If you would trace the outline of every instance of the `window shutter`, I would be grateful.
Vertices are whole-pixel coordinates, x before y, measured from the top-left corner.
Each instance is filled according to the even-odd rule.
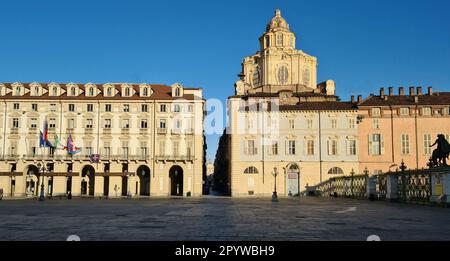
[[[379,154],[384,155],[385,150],[384,145],[384,137],[381,133],[380,136],[380,149],[381,147],[380,152],[381,153]]]
[[[373,155],[373,148],[372,150],[373,142],[373,137],[370,133],[368,136],[368,148],[369,152],[368,150],[369,155]]]

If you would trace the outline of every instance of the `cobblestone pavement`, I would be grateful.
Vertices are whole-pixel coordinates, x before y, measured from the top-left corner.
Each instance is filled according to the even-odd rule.
[[[247,199],[213,198],[209,197],[196,199],[174,199],[108,200],[48,200],[41,202],[34,200],[18,200],[0,201],[0,240],[65,240],[69,235],[76,234],[83,240],[214,240],[222,241],[285,240],[366,240],[369,235],[377,235],[383,240],[450,240],[450,208],[446,208],[396,203],[363,201],[347,199],[302,198],[298,199],[282,199],[277,203],[273,203],[268,199]]]

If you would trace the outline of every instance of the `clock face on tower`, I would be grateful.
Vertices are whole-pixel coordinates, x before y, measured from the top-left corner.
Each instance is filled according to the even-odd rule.
[[[277,77],[279,84],[283,85],[287,83],[289,75],[288,70],[286,66],[282,66],[278,69],[277,76]]]

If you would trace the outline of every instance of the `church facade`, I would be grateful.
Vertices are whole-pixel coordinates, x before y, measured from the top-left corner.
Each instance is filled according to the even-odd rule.
[[[235,85],[235,94],[228,99],[229,125],[226,134],[229,140],[229,163],[231,194],[235,196],[270,196],[276,187],[279,195],[297,195],[308,186],[312,186],[336,176],[359,172],[358,150],[359,144],[357,117],[358,113],[356,104],[351,102],[342,102],[335,94],[335,82],[330,80],[317,84],[317,58],[296,48],[296,35],[290,30],[289,25],[278,10],[267,26],[265,33],[259,38],[260,49],[255,55],[244,58],[240,78]]]

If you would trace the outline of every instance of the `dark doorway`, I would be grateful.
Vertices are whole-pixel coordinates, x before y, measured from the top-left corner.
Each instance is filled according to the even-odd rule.
[[[174,196],[183,196],[183,169],[179,166],[174,166],[170,169],[169,174],[171,182],[171,195]]]
[[[140,189],[139,195],[142,196],[150,196],[150,171],[149,167],[145,166],[140,166],[137,170],[137,176],[139,177]]]
[[[53,177],[48,177],[48,196],[52,196],[53,192]]]
[[[87,191],[89,196],[94,196],[95,190],[95,170],[92,166],[86,165],[82,170],[82,177],[88,177],[88,184],[86,184],[84,185],[88,187],[84,189],[86,193]],[[83,190],[83,181],[82,183],[82,192]]]
[[[11,179],[11,197],[13,197],[15,192],[15,187],[16,183],[15,179]]]
[[[38,167],[33,165],[31,165],[28,167],[27,174],[29,178],[29,182],[27,184],[27,189],[28,193],[34,194],[34,195],[38,196],[40,183],[40,175]],[[36,182],[34,180],[35,178]]]
[[[127,196],[128,192],[127,194],[128,188],[128,177],[124,176],[122,176],[122,191],[121,195],[123,196]]]
[[[72,186],[72,177],[70,176],[71,177],[67,177],[66,184],[66,192],[67,194],[71,194]]]
[[[105,176],[104,179],[103,195],[107,197],[108,195],[109,197],[109,176]]]

